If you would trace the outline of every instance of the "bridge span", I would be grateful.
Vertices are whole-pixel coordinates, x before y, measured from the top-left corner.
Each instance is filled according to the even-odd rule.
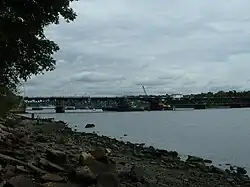
[[[130,102],[139,104],[156,100],[156,101],[171,105],[177,107],[191,108],[198,105],[205,105],[206,108],[211,107],[225,107],[227,106],[232,108],[237,107],[237,108],[244,107],[250,107],[250,97],[189,97],[175,98],[167,96],[160,96],[154,95],[156,96],[137,96],[115,97],[71,97],[73,96],[67,97],[25,97],[24,100],[28,106],[55,106],[59,103],[63,103],[63,105],[68,106],[76,106],[74,107],[81,106],[87,107],[100,108],[115,105],[120,100],[126,98]]]

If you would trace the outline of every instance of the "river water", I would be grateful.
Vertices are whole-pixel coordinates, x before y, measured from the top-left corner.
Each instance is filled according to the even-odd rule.
[[[126,112],[122,113],[110,112],[101,112],[69,113],[61,114],[51,113],[37,114],[41,117],[47,117],[65,121],[69,123],[71,127],[83,132],[98,132],[98,134],[113,137],[127,141],[136,142],[142,142],[148,145],[152,145],[158,148],[163,148],[169,150],[175,150],[184,155],[189,154],[202,157],[213,160],[214,163],[224,165],[229,164],[246,167],[247,170],[250,171],[250,146],[247,145],[250,141],[250,109],[210,109],[206,110],[194,110],[172,111],[140,112]],[[92,129],[85,129],[86,123],[93,123],[97,126]]]

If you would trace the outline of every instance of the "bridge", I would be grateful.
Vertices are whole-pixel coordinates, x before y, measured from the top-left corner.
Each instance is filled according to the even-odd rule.
[[[165,104],[168,104],[177,108],[194,108],[201,109],[217,107],[224,107],[235,108],[250,107],[250,97],[199,97],[185,96],[181,98],[174,98],[169,96],[163,95],[160,96],[154,95],[150,96],[126,96],[126,99],[131,102],[139,104],[144,104],[151,101],[156,100]],[[95,109],[116,105],[119,100],[125,97],[81,97],[74,97],[25,97],[24,100],[27,106],[31,107],[48,106],[73,106],[80,109],[87,108],[97,108]]]

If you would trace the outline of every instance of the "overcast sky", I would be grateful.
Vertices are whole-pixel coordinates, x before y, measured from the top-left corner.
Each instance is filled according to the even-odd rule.
[[[149,94],[181,93],[202,92],[234,89],[239,90],[250,89],[250,0],[134,0],[81,0],[72,5],[78,15],[77,19],[72,23],[68,24],[63,22],[59,25],[47,28],[47,37],[59,43],[61,50],[55,56],[57,60],[56,70],[41,76],[34,77],[25,84],[25,94],[29,96],[48,96],[89,95],[93,96],[143,94],[142,85],[146,88]]]

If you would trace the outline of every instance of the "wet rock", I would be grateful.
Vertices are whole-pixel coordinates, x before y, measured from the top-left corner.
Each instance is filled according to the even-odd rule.
[[[117,187],[119,186],[119,182],[117,176],[113,173],[105,172],[107,173],[104,173],[100,174],[97,178],[97,182],[96,187]]]
[[[47,150],[46,151],[46,155],[48,160],[59,165],[64,165],[68,163],[68,157],[67,157],[66,153],[63,152],[58,150],[52,150],[54,149],[50,150],[49,149]]]
[[[87,128],[94,128],[96,126],[93,124],[88,124],[84,127]]]
[[[46,174],[42,176],[41,179],[46,182],[60,182],[64,181],[64,177],[63,179],[61,176],[54,174]]]
[[[35,187],[35,185],[31,179],[26,177],[27,176],[21,175],[19,176],[17,176],[12,178],[8,180],[7,181],[5,185],[2,187]]]

